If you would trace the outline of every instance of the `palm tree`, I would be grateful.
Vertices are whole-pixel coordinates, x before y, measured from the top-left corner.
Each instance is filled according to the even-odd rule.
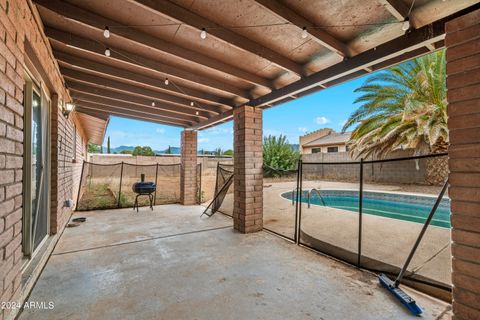
[[[449,141],[447,122],[446,77],[445,51],[439,51],[393,67],[372,76],[359,88],[354,91],[364,93],[354,102],[363,104],[350,115],[342,130],[344,132],[357,124],[351,135],[349,145],[351,154],[355,157],[373,155],[384,158],[389,152],[399,149],[414,149],[415,155],[446,151]]]

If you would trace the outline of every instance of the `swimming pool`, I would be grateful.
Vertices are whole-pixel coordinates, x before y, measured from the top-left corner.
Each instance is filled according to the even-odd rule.
[[[419,223],[424,223],[428,215],[436,200],[436,196],[426,196],[403,194],[364,191],[363,204],[362,213]],[[312,192],[310,201],[312,205],[324,206],[346,210],[354,212],[358,212],[358,191],[348,190],[321,190],[319,196],[316,192]],[[448,198],[443,198],[430,224],[441,227],[450,228],[450,202]],[[302,202],[307,204],[309,191],[305,190],[302,193]],[[292,192],[286,192],[281,195],[284,199],[292,200]]]

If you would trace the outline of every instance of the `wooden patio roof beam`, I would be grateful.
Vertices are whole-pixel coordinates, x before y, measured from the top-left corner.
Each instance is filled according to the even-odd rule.
[[[233,110],[229,110],[219,115],[213,117],[207,120],[203,121],[196,125],[192,126],[192,129],[205,129],[213,126],[227,121],[233,118]]]
[[[60,66],[61,73],[65,78],[73,80],[73,81],[82,82],[102,87],[110,88],[128,93],[142,96],[150,98],[153,101],[161,101],[180,106],[184,108],[208,112],[214,114],[221,114],[222,109],[212,106],[203,104],[200,106],[194,104],[194,106],[190,106],[191,100],[180,97],[168,95],[164,93],[148,89],[114,80],[103,78],[79,71]]]
[[[103,76],[119,78],[129,82],[132,81],[138,83],[138,85],[143,86],[157,88],[168,94],[172,93],[186,97],[192,101],[196,101],[201,100],[205,103],[213,103],[223,105],[229,109],[231,108],[232,100],[226,99],[203,92],[193,89],[171,84],[167,86],[164,84],[164,80],[147,76],[120,68],[75,56],[56,50],[52,51],[56,59],[61,62],[87,70],[91,72],[103,74]]]
[[[151,108],[155,110],[161,110],[168,111],[182,115],[196,115],[196,112],[199,112],[198,117],[206,119],[210,118],[212,114],[202,111],[196,111],[192,109],[188,109],[174,105],[167,104],[163,102],[156,102],[155,106],[151,106],[153,100],[142,97],[126,94],[117,91],[113,91],[103,88],[92,86],[77,82],[71,81],[67,81],[68,89],[72,92],[85,93],[97,96],[125,102],[135,105],[143,106]]]
[[[444,19],[443,19],[418,29],[413,30],[409,33],[397,38],[357,55],[352,58],[345,60],[286,86],[258,98],[254,99],[247,104],[251,106],[262,106],[282,99],[293,94],[308,90],[316,86],[364,69],[368,67],[396,57],[424,46],[428,43],[436,42],[444,38],[445,34],[444,29]]]
[[[173,3],[168,1],[138,0],[127,0],[130,2],[139,5],[155,14],[159,14],[167,18],[199,30],[199,33],[203,27],[207,29],[209,36],[212,36],[228,44],[236,47],[251,54],[256,55],[268,60],[279,67],[287,71],[292,72],[300,76],[304,75],[302,66],[282,55],[266,47],[243,36],[221,26],[199,15]]]
[[[313,23],[283,4],[276,0],[254,0],[258,3],[282,19],[286,20],[296,26],[300,29],[307,28],[308,33],[312,36],[313,40],[330,50],[342,56],[350,57],[350,51],[348,46],[325,31],[316,27]]]
[[[120,101],[104,97],[101,97],[82,92],[72,91],[72,98],[80,100],[100,104],[108,106],[130,110],[141,113],[155,116],[159,116],[171,119],[192,122],[199,122],[199,117],[194,115],[183,115],[159,109],[158,108],[149,106],[149,107],[132,104],[124,101]]]
[[[385,8],[393,16],[399,21],[403,21],[407,16],[409,11],[409,9],[405,3],[401,0],[378,0]]]
[[[408,17],[411,25],[415,28],[417,27],[417,23],[411,14],[410,9],[402,0],[378,0],[385,8],[389,13],[399,21],[403,21]]]
[[[178,124],[170,123],[159,120],[152,119],[146,118],[139,116],[126,115],[121,113],[115,113],[102,111],[88,108],[84,107],[80,105],[76,105],[76,110],[79,112],[90,116],[99,118],[104,117],[108,118],[112,115],[125,118],[143,121],[146,121],[160,124],[178,127],[185,128],[185,126]]]
[[[184,60],[188,63],[195,63],[238,78],[256,85],[271,89],[273,87],[271,81],[247,71],[207,56],[195,51],[178,46],[172,43],[132,28],[118,28],[112,33],[111,38],[119,37],[156,50]],[[111,26],[122,25],[117,22],[66,2],[58,0],[33,0],[33,2],[63,17],[72,23],[79,24],[91,29],[95,29],[99,32],[103,32],[105,26]]]
[[[96,120],[105,121],[103,122],[108,121],[109,117],[110,117],[109,114],[105,113],[100,114],[99,112],[97,115],[92,115],[84,112],[84,111],[81,107],[77,106],[76,105],[75,112],[76,113],[83,114],[91,117],[92,119],[90,120]]]
[[[169,65],[157,61],[140,55],[110,46],[111,54],[110,58],[120,62],[129,64],[139,68],[146,69],[161,73],[171,78],[177,78],[231,94],[250,100],[250,94],[246,91],[218,80],[204,76],[194,74],[194,73]],[[47,26],[46,25],[45,32],[48,38],[56,42],[74,49],[81,50],[90,54],[95,54],[100,56],[104,56],[105,46],[95,41],[75,35]]]
[[[415,30],[362,53],[350,59],[345,60],[337,64],[322,70],[286,86],[275,90],[270,93],[250,101],[247,105],[259,107],[274,105],[283,99],[296,94],[302,96],[301,92],[315,92],[314,87],[324,84],[328,86],[333,83],[345,81],[359,76],[365,73],[364,68],[370,66],[385,68],[389,66],[411,58],[416,54],[420,54],[426,50],[426,45],[431,43],[442,44],[445,36],[445,23],[457,17],[480,8],[480,4],[477,4],[456,13]],[[231,111],[228,111],[204,121],[192,127],[195,129],[204,129],[232,118]]]
[[[80,99],[75,99],[74,101],[76,108],[87,109],[94,111],[101,112],[111,115],[115,115],[136,118],[141,120],[152,121],[169,125],[175,125],[185,127],[191,126],[193,123],[188,121],[176,120],[153,115],[145,114],[137,111],[127,110],[113,106],[104,105],[82,100]]]

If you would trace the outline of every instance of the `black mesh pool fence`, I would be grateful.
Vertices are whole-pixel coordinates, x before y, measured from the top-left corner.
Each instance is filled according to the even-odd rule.
[[[156,190],[154,196],[154,205],[179,203],[180,199],[180,184],[181,164],[133,164],[124,162],[113,164],[97,164],[89,162],[83,162],[81,178],[78,193],[76,210],[80,211],[119,208],[133,207],[136,195],[132,189],[132,185],[139,180],[141,175],[145,175],[145,181],[156,182]],[[201,196],[201,164],[198,164],[196,182],[197,180],[197,195]],[[149,205],[149,201],[147,197],[139,197],[139,206],[144,206]]]
[[[233,164],[225,164],[217,163],[216,174],[215,188],[214,195],[212,200],[204,211],[203,214],[210,216],[219,211],[224,214],[231,216],[233,215]]]
[[[296,190],[285,190],[282,196],[287,201],[295,204],[298,223],[295,227],[298,232],[295,239],[298,243],[365,269],[394,275],[399,272],[428,216],[448,176],[448,154],[433,154],[421,156],[350,162],[299,162],[299,177]],[[451,280],[449,276],[451,267],[450,250],[450,206],[448,197],[443,197],[406,273],[405,281],[427,292],[444,298],[446,292],[451,290]]]

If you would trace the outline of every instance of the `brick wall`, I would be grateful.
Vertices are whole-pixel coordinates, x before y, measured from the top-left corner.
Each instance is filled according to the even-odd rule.
[[[189,130],[183,130],[181,136],[181,151],[182,155],[181,160],[181,175],[180,184],[181,188],[180,195],[180,202],[184,205],[193,205],[197,203],[197,193],[196,195],[197,185],[196,175],[197,169],[197,131]]]
[[[449,150],[450,184],[449,194],[451,199],[452,219],[452,246],[453,264],[452,281],[454,286],[453,291],[453,310],[455,319],[480,319],[480,10],[479,10],[449,22],[446,26],[447,68],[448,107],[450,138],[451,145]]]
[[[83,162],[86,158],[85,150],[86,146],[85,135],[80,123],[76,118],[74,113],[68,121],[63,115],[60,109],[52,107],[51,122],[51,160],[52,164],[51,173],[51,202],[50,233],[55,234],[61,231],[67,222],[72,212],[72,208],[65,207],[65,200],[70,199],[77,201],[78,188],[80,180],[82,166]],[[52,100],[52,106],[57,105],[57,98],[55,95]],[[76,140],[73,139],[76,134]]]
[[[36,66],[46,79],[42,79],[50,92],[55,94],[64,101],[69,99],[46,37],[43,32],[39,16],[30,1],[18,0],[0,0],[0,297],[0,301],[18,301],[25,297],[26,284],[22,283],[22,267],[24,260],[22,249],[22,234],[23,144],[24,117],[23,96],[25,65],[27,51],[32,53]],[[67,122],[59,110],[57,100],[52,97],[52,103],[52,187],[51,198],[54,202],[52,206],[52,232],[58,232],[67,220],[70,211],[62,207],[65,198],[72,198],[72,181],[78,168],[68,158],[72,151],[72,119]],[[16,312],[8,310],[0,310],[0,319],[12,318]],[[66,160],[62,161],[65,153]],[[34,277],[29,280],[35,281]],[[58,150],[62,146],[62,151]]]
[[[238,108],[234,109],[234,153],[235,157],[234,166],[234,208],[233,212],[234,228],[239,231],[245,233],[260,231],[263,227],[263,161],[262,138],[262,109],[248,106],[243,106]]]

